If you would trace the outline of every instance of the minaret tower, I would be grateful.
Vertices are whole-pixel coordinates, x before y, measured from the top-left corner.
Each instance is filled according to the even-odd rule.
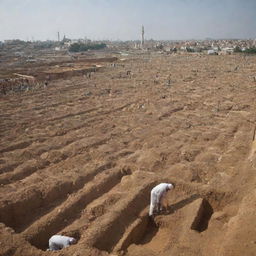
[[[144,46],[144,27],[142,24],[142,28],[141,41],[141,47],[143,50]]]

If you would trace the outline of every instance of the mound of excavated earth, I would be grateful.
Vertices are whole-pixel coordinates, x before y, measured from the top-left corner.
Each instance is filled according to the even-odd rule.
[[[169,255],[204,256],[256,256],[256,188],[255,184],[256,150],[256,113],[256,83],[252,78],[256,69],[256,57],[236,55],[220,56],[186,55],[162,55],[152,54],[129,57],[124,61],[117,61],[114,66],[109,63],[89,76],[68,77],[64,80],[52,80],[47,87],[29,91],[0,95],[0,185],[0,256],[43,256],[48,255],[65,256],[94,255],[165,256]],[[153,218],[148,217],[150,190],[159,182],[174,182],[177,187],[168,194],[169,208]],[[79,243],[57,252],[46,251],[49,239],[54,233],[76,237]]]

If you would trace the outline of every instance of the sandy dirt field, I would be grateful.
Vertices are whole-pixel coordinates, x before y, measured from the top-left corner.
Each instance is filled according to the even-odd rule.
[[[4,95],[0,97],[1,112],[0,117],[0,255],[11,256],[43,256],[47,255],[66,256],[98,255],[161,256],[173,255],[198,256],[251,256],[256,255],[256,188],[255,184],[256,150],[255,128],[256,124],[256,84],[253,78],[256,71],[256,57],[236,55],[221,56],[191,55],[145,55],[129,57],[125,60],[116,62],[115,66],[107,63],[89,78],[82,75],[51,81],[47,87],[31,91]],[[159,182],[175,182],[177,187],[168,194],[169,210],[157,216],[153,220],[148,218],[150,191]],[[56,233],[72,236],[78,239],[77,244],[57,252],[46,252],[49,238]]]

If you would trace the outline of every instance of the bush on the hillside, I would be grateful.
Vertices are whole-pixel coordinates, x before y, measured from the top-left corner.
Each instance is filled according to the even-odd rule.
[[[41,49],[47,49],[52,48],[58,46],[58,44],[56,42],[52,41],[46,41],[44,42],[37,42],[33,44],[33,48],[36,49],[40,50]]]
[[[234,49],[234,52],[238,52],[236,53],[241,52],[242,52],[241,48],[238,46],[237,45]]]
[[[90,50],[97,50],[102,49],[106,47],[106,44],[105,43],[93,44],[78,43],[74,43],[70,45],[69,50],[71,52],[78,52]]]
[[[250,47],[252,48],[245,49],[245,51],[243,52],[250,54],[256,54],[256,47]]]
[[[190,47],[186,47],[186,51],[189,52],[195,52],[195,50],[194,49]]]

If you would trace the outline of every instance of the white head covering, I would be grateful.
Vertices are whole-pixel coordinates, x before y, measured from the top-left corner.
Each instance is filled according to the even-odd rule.
[[[173,188],[174,187],[171,183],[167,185],[167,186],[169,190]]]
[[[75,244],[76,243],[76,239],[71,237],[69,240],[70,245],[71,244]]]

